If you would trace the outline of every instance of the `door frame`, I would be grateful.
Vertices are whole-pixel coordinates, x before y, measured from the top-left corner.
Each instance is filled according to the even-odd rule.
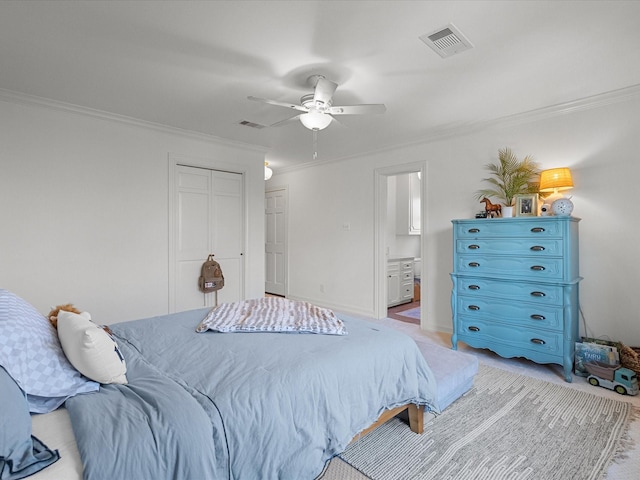
[[[289,244],[289,224],[288,220],[289,208],[289,190],[287,184],[282,186],[273,186],[265,189],[265,195],[270,192],[279,191],[284,191],[285,202],[284,223],[284,234],[285,240],[283,257],[284,265],[284,297],[288,298],[289,276],[289,264],[288,260],[289,252],[288,246]],[[266,244],[266,238],[267,232],[265,226],[265,246]],[[266,279],[266,264],[265,266],[265,281]],[[265,292],[266,290],[266,281],[265,283]]]
[[[387,231],[388,177],[404,174],[420,172],[421,178],[420,202],[421,206],[420,216],[421,220],[421,231],[420,252],[422,264],[422,273],[420,285],[420,293],[421,299],[426,299],[427,286],[426,265],[426,212],[427,204],[426,200],[427,170],[427,161],[423,161],[378,168],[374,170],[374,253],[375,257],[374,266],[374,281],[375,297],[374,314],[377,319],[387,318],[387,290],[386,273],[388,257],[386,235]],[[427,324],[427,313],[426,309],[421,308],[421,316],[420,320],[421,326]]]
[[[245,169],[236,164],[215,159],[193,157],[179,154],[169,153],[168,160],[168,265],[168,313],[175,313],[176,303],[176,276],[175,272],[176,258],[177,233],[176,225],[177,209],[175,192],[177,181],[176,167],[179,165],[233,173],[242,175],[243,200],[243,230],[242,249],[244,253],[243,270],[243,283],[240,287],[241,291],[241,297],[244,298],[247,286],[248,273],[247,269],[248,262],[246,257],[248,249],[248,194],[246,186],[247,173]]]

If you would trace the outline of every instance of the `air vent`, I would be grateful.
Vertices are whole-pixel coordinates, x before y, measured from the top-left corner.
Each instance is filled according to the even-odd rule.
[[[474,47],[472,43],[451,23],[445,27],[419,37],[421,40],[443,58],[447,58],[456,54]]]
[[[252,122],[245,120],[241,121],[240,120],[239,124],[245,126],[257,129],[260,129],[265,128],[265,125],[263,125]]]

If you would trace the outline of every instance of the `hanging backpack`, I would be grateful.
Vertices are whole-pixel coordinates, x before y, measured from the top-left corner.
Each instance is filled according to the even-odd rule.
[[[210,254],[207,259],[203,264],[201,268],[201,275],[199,278],[199,288],[204,293],[208,293],[216,291],[220,289],[224,286],[224,277],[219,263],[213,260],[214,255]]]

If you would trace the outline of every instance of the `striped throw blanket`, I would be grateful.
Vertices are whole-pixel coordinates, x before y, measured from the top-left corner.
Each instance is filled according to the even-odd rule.
[[[278,297],[267,297],[230,303],[223,303],[213,308],[196,328],[196,332],[200,333],[209,330],[220,332],[273,332],[296,333],[309,333],[333,335],[346,335],[347,331],[344,324],[331,310],[319,307],[306,302],[293,301]]]

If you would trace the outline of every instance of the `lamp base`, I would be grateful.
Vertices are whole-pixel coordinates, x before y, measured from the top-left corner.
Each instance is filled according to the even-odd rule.
[[[545,204],[552,205],[555,200],[562,198],[564,198],[563,194],[559,192],[555,192],[550,195],[544,198],[543,200]]]

